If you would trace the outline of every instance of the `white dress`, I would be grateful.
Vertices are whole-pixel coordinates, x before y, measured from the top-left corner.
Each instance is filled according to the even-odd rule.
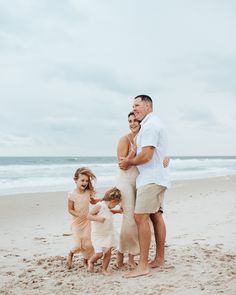
[[[99,248],[107,249],[107,250],[112,247],[117,247],[117,234],[114,227],[113,218],[113,214],[108,207],[105,201],[102,201],[98,203],[101,207],[100,211],[98,212],[97,216],[106,218],[105,219],[103,223],[95,221],[91,221],[91,236],[92,244],[95,250],[97,253],[96,249],[101,249]]]

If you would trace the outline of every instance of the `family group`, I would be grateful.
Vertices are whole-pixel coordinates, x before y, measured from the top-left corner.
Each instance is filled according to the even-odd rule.
[[[109,264],[111,257],[112,249],[117,248],[116,261],[117,268],[122,268],[124,264],[124,254],[128,253],[128,263],[131,269],[126,275],[127,278],[141,276],[149,274],[151,268],[155,268],[163,265],[166,233],[166,229],[163,217],[163,208],[164,194],[170,183],[168,170],[169,160],[167,156],[167,137],[165,128],[162,122],[153,112],[153,101],[149,95],[138,95],[133,100],[133,111],[128,114],[128,121],[130,132],[120,139],[117,148],[117,154],[119,170],[115,185],[105,193],[103,198],[96,198],[94,184],[96,177],[94,173],[86,167],[78,168],[74,175],[75,189],[68,194],[68,210],[73,218],[71,226],[75,244],[68,254],[67,265],[71,269],[74,253],[82,253],[85,265],[89,272],[93,272],[97,261],[102,258],[102,273],[110,276]],[[154,259],[149,262],[149,251],[151,240],[151,225],[154,231],[156,251]],[[113,214],[122,214],[122,222],[120,234],[116,233],[113,221]],[[139,255],[138,264],[134,259],[135,255]]]

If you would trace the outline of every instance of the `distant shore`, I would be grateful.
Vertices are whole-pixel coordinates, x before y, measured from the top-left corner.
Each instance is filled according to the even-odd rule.
[[[72,270],[67,270],[65,264],[66,255],[73,243],[70,235],[70,217],[67,211],[67,205],[66,192],[35,193],[10,195],[0,197],[1,247],[0,293],[7,294],[102,294],[169,294],[216,294],[220,293],[232,295],[236,294],[236,250],[235,246],[236,236],[235,226],[236,222],[236,175],[211,178],[180,181],[175,181],[166,194],[164,213],[167,229],[166,252],[166,262],[164,267],[151,270],[151,276],[133,279],[126,279],[122,276],[128,269],[127,265],[124,270],[116,270],[114,266],[114,254],[111,263],[113,274],[109,279],[97,273],[89,274],[82,265],[81,258],[78,254]],[[98,189],[98,196],[102,196],[105,189]],[[117,228],[120,223],[120,217],[116,216]],[[152,246],[150,253],[150,258],[154,254]]]

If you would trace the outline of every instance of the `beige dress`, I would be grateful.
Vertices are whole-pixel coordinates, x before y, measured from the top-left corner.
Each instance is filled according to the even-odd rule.
[[[113,247],[117,247],[117,234],[114,227],[113,218],[113,214],[108,207],[105,201],[102,201],[97,204],[101,206],[101,207],[99,211],[96,216],[104,217],[106,219],[103,223],[95,221],[91,221],[91,236],[92,244],[94,248],[96,253],[103,252],[105,252],[109,249]]]
[[[82,194],[80,194],[75,191],[68,193],[68,199],[74,202],[74,207],[75,211],[79,214],[79,217],[72,217],[71,229],[75,244],[74,248],[72,250],[73,253],[79,252],[82,254],[85,259],[89,259],[93,254],[94,252],[91,241],[91,229],[90,222],[87,218],[87,216],[89,212],[90,196],[90,192],[86,192]]]
[[[116,184],[117,188],[120,189],[122,195],[122,199],[121,203],[123,208],[123,215],[120,235],[119,248],[120,253],[128,253],[134,255],[139,254],[140,250],[138,238],[138,234],[137,227],[136,223],[134,219],[134,213],[136,193],[136,179],[139,173],[137,167],[133,166],[126,170],[119,170],[117,177]]]

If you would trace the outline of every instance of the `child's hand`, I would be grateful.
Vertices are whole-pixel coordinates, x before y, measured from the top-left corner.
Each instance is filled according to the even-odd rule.
[[[94,205],[101,201],[101,199],[99,199],[91,198],[90,200],[90,204]]]
[[[122,214],[123,213],[123,209],[121,206],[120,209],[111,209],[110,211],[114,214]]]

